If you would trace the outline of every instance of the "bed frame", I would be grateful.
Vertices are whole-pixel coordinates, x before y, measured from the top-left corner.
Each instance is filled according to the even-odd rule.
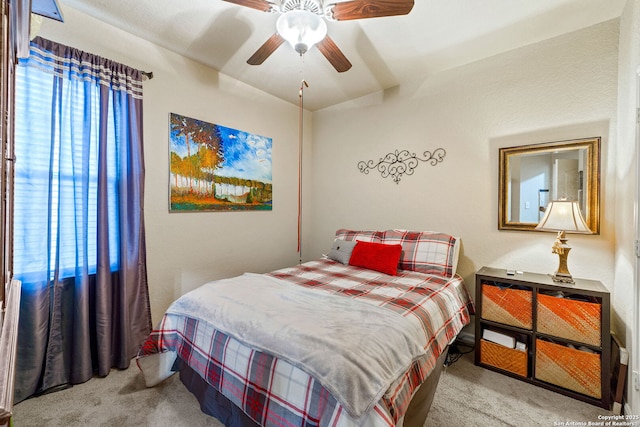
[[[197,399],[203,412],[216,418],[227,427],[260,427],[239,408],[211,386],[178,357],[175,367],[180,371],[180,379],[186,387]],[[436,389],[447,355],[448,346],[439,357],[436,366],[424,383],[418,388],[411,401],[404,418],[398,422],[397,427],[423,427],[427,418],[435,393]]]

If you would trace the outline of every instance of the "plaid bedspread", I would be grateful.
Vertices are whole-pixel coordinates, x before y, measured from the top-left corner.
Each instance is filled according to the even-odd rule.
[[[460,277],[449,279],[401,270],[398,276],[391,276],[323,259],[269,273],[274,277],[309,288],[317,288],[350,298],[357,298],[397,312],[404,316],[415,316],[421,320],[425,333],[429,337],[424,356],[415,361],[409,370],[397,379],[374,408],[356,424],[336,400],[319,382],[299,368],[286,361],[248,347],[233,337],[216,330],[205,322],[183,316],[165,314],[158,329],[153,331],[140,350],[138,357],[143,358],[155,354],[174,351],[183,361],[260,425],[281,427],[290,426],[394,426],[404,414],[415,391],[435,366],[437,359],[450,341],[468,324],[472,302]]]

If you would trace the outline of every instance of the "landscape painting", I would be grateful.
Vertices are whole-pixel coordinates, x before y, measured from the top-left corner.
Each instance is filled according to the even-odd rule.
[[[272,210],[272,139],[242,131],[171,113],[170,120],[170,212],[221,211]]]

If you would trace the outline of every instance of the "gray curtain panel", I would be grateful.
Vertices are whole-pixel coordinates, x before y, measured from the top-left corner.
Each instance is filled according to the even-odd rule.
[[[125,369],[152,328],[148,294],[143,206],[144,172],[142,119],[142,76],[140,71],[104,58],[37,37],[32,43],[29,57],[19,62],[16,81],[16,114],[15,137],[16,153],[14,197],[14,276],[23,282],[18,343],[15,401],[65,385],[85,382],[94,375],[106,376],[112,367]]]

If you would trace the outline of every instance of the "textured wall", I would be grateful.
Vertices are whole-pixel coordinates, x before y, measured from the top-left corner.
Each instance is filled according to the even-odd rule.
[[[618,140],[615,158],[611,163],[614,170],[613,178],[616,186],[616,201],[615,224],[616,238],[615,247],[616,253],[614,270],[615,274],[615,285],[612,301],[616,310],[614,318],[614,328],[631,354],[631,369],[638,371],[640,364],[640,341],[638,337],[640,326],[640,317],[638,310],[640,303],[640,292],[637,281],[637,259],[634,249],[634,240],[638,238],[638,215],[637,211],[638,201],[638,158],[637,111],[640,95],[640,0],[629,0],[620,20],[620,28],[618,112]],[[628,383],[628,393],[627,400],[635,414],[640,413],[640,393],[634,389],[631,379]]]
[[[497,230],[498,148],[517,145],[595,136],[602,136],[602,185],[601,234],[597,236],[572,235],[569,242],[574,248],[569,257],[569,267],[574,276],[602,280],[609,288],[613,286],[615,188],[611,158],[616,142],[616,109],[619,24],[616,20],[548,40],[432,76],[351,102],[314,113],[313,180],[314,190],[310,256],[328,251],[336,228],[399,228],[444,231],[462,237],[462,255],[458,269],[473,290],[474,272],[483,265],[552,274],[557,266],[557,256],[550,252],[555,237],[552,233],[505,231]],[[364,176],[357,168],[358,161],[378,158],[396,149],[408,149],[418,153],[440,147],[448,151],[444,162],[434,167],[421,163],[412,176],[405,176],[398,185],[374,172]]]

